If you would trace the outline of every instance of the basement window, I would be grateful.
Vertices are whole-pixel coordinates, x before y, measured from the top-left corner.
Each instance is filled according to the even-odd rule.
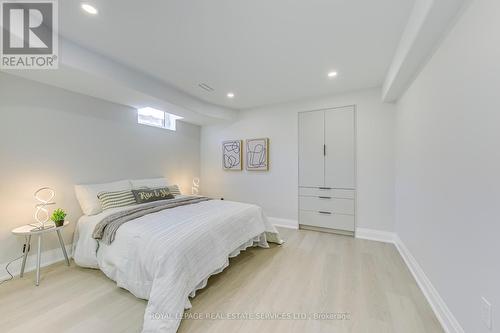
[[[158,127],[174,131],[176,130],[176,120],[184,118],[179,116],[175,115],[159,110],[149,107],[137,109],[138,117],[138,123],[141,124],[151,126]]]

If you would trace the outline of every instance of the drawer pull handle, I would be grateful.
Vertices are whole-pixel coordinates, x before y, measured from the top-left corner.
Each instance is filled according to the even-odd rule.
[[[319,187],[320,190],[331,190],[331,187]]]
[[[324,211],[320,211],[317,213],[330,215],[333,213]]]
[[[320,196],[317,198],[324,199],[331,199],[331,197],[325,196]]]

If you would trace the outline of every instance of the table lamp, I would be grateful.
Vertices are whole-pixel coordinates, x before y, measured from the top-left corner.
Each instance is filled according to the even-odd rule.
[[[194,177],[192,183],[192,195],[198,195],[199,193],[200,179],[198,177]]]
[[[44,187],[39,189],[34,193],[34,197],[39,203],[35,205],[36,210],[34,214],[34,218],[37,222],[35,226],[37,230],[42,230],[46,228],[45,224],[49,219],[49,213],[47,207],[56,203],[52,201],[55,196],[55,192],[52,188]]]

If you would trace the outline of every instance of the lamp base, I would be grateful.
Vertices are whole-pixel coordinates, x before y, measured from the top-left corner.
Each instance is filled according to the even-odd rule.
[[[40,231],[48,229],[54,228],[54,225],[45,225],[41,226],[37,224],[31,224],[29,225],[34,227],[34,228],[30,230],[33,231]]]

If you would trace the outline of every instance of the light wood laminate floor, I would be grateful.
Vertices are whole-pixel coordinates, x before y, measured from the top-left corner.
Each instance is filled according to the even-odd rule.
[[[209,314],[219,318],[230,312],[231,316],[257,316],[266,313],[298,316],[334,313],[348,313],[347,318],[334,320],[206,320],[183,320],[179,332],[221,333],[228,332],[371,332],[444,332],[419,288],[393,245],[310,231],[280,230],[287,241],[283,246],[274,246],[270,249],[251,248],[235,258],[224,272],[210,278],[208,286],[199,292],[192,302],[193,308],[186,312],[193,317]],[[146,301],[138,299],[125,290],[119,288],[99,271],[80,268],[72,263],[72,267],[56,264],[43,269],[40,287],[33,286],[34,273],[27,273],[23,279],[17,278],[0,286],[0,332],[140,332]]]

